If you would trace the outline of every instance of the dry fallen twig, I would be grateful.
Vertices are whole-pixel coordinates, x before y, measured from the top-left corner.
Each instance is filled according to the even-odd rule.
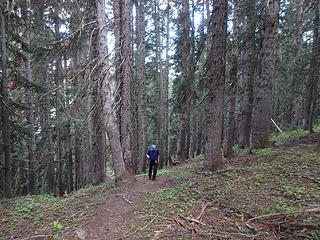
[[[176,223],[181,226],[187,229],[188,226],[187,226],[180,220],[178,216],[175,218],[173,218]]]
[[[208,203],[203,205],[202,204],[202,209],[200,213],[196,219],[199,220],[200,220],[206,209],[209,204]]]
[[[156,218],[158,215],[154,216],[152,220],[143,227],[135,230],[135,231],[122,237],[118,238],[118,240],[126,238],[134,234],[139,231],[141,231],[148,227]]]
[[[51,237],[53,236],[51,235],[34,235],[36,236],[32,236],[27,238],[21,239],[23,240],[27,240],[37,238]]]
[[[311,209],[307,209],[303,211],[297,211],[289,213],[280,213],[268,214],[255,217],[254,217],[250,219],[246,222],[246,225],[249,229],[257,231],[255,227],[250,224],[253,220],[255,220],[265,218],[277,216],[289,216],[294,214],[298,214],[311,213],[320,212],[320,208],[313,208]]]
[[[130,204],[134,203],[132,202],[123,195],[120,195],[116,194],[116,196],[120,198],[121,199],[122,199],[128,203]]]
[[[210,236],[220,237],[218,238],[230,238],[232,236],[247,237],[245,238],[255,239],[258,235],[259,237],[260,233],[253,235],[241,233],[231,232],[232,233],[219,232],[215,231],[210,233],[209,232]]]
[[[187,217],[183,217],[185,220],[197,223],[201,225],[206,226],[206,224],[202,222],[197,219]]]

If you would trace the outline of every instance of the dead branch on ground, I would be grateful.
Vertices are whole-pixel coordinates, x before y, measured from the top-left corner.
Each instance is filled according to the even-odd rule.
[[[125,197],[125,195],[121,195],[117,194],[115,195],[120,198],[121,199],[122,199],[128,203],[131,204],[134,203],[130,201],[130,200]]]
[[[157,215],[155,216],[154,216],[152,220],[145,225],[144,227],[137,229],[133,232],[122,237],[118,238],[118,240],[127,238],[132,235],[139,231],[141,231],[148,227],[156,218],[158,215]]]
[[[313,209],[308,209],[301,211],[296,211],[289,213],[276,213],[263,215],[251,218],[247,221],[245,225],[250,229],[253,230],[257,231],[257,230],[254,225],[251,225],[250,223],[255,220],[266,218],[278,216],[290,216],[294,214],[298,214],[313,213],[320,212],[320,208],[311,208]]]

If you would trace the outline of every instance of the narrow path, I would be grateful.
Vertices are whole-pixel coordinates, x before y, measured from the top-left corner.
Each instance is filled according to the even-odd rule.
[[[84,226],[69,234],[68,235],[68,239],[88,239],[92,240],[113,239],[119,239],[128,233],[124,231],[130,229],[131,224],[137,223],[133,213],[138,207],[140,202],[156,192],[174,185],[176,181],[168,176],[164,175],[157,177],[156,181],[149,180],[147,176],[145,177],[142,176],[136,177],[137,181],[129,186],[128,186],[123,189],[112,190],[105,203],[97,206],[93,209],[94,217]]]

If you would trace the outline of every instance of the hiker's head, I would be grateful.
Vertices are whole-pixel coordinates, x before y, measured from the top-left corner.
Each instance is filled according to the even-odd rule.
[[[152,145],[152,151],[155,151],[156,150],[156,146],[154,145]]]

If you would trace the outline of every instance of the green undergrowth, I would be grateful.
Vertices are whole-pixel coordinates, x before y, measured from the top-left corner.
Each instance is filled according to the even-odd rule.
[[[278,134],[274,134],[270,139],[271,142],[283,143],[285,141],[289,139],[296,138],[308,135],[309,131],[307,130],[299,129],[295,129],[297,130],[286,131]]]
[[[253,151],[251,155],[242,153],[230,161],[230,165],[226,166],[226,170],[215,174],[205,175],[197,173],[202,166],[201,157],[186,164],[175,168],[163,170],[161,174],[170,176],[178,179],[178,184],[173,187],[161,190],[141,203],[138,211],[133,214],[145,217],[140,226],[134,226],[138,229],[152,221],[148,230],[138,231],[138,235],[131,239],[150,239],[158,237],[165,239],[190,239],[193,235],[197,238],[210,239],[214,234],[224,236],[231,234],[237,239],[245,235],[250,237],[261,233],[265,239],[320,239],[320,212],[303,213],[304,210],[320,208],[320,154],[318,142],[312,142],[303,131],[279,137],[284,142],[296,140],[296,144],[292,146],[281,145]],[[191,221],[186,218],[197,218],[204,204],[207,205],[202,221],[203,225]],[[246,223],[250,218],[272,214],[252,222],[253,229],[249,229]],[[298,141],[303,136],[308,143]]]
[[[158,175],[162,178],[173,179],[174,185],[161,189],[146,199],[142,201],[133,213],[134,221],[123,233],[128,234],[135,232],[130,239],[200,239],[214,239],[218,237],[230,239],[247,239],[259,233],[263,239],[320,239],[320,212],[301,213],[307,209],[320,208],[320,179],[319,172],[320,166],[319,133],[309,134],[300,130],[288,132],[270,138],[278,144],[271,147],[252,151],[249,155],[247,149],[243,150],[235,148],[238,155],[228,161],[223,171],[212,173],[202,172],[202,155],[196,157],[176,166],[159,170]],[[106,183],[96,186],[88,186],[63,197],[58,198],[48,195],[27,196],[0,201],[0,236],[8,236],[7,240],[12,236],[19,236],[50,235],[50,239],[65,239],[64,234],[76,229],[94,216],[92,210],[94,205],[104,203],[108,197],[108,189],[119,186],[112,183]],[[246,224],[250,218],[267,215],[249,223],[254,227],[249,229]],[[289,224],[295,223],[304,227],[294,228]],[[197,218],[200,224],[189,220]],[[205,207],[201,218],[201,210]]]
[[[284,143],[286,141],[290,139],[295,139],[306,136],[310,133],[309,132],[308,130],[299,129],[296,129],[288,131],[284,131],[281,133],[274,133],[270,139],[270,142],[274,142],[278,144]],[[319,132],[320,130],[320,124],[316,126],[312,129],[316,132]]]
[[[195,171],[193,170],[195,169],[201,164],[200,162],[203,158],[203,154],[202,154],[190,159],[186,162],[181,165],[180,165],[173,167],[166,167],[157,171],[157,176],[166,175],[172,176],[172,177],[177,179],[182,178],[188,176]],[[143,174],[139,174],[135,176],[146,176],[149,174],[147,173]]]
[[[0,216],[0,235],[9,236],[15,235],[19,236],[34,235],[40,235],[44,232],[49,235],[48,239],[63,239],[63,234],[79,226],[88,218],[92,215],[91,210],[92,206],[102,203],[106,201],[105,189],[113,186],[113,183],[105,183],[97,186],[88,185],[80,190],[76,191],[71,194],[66,194],[62,197],[55,197],[48,194],[31,196],[31,195],[1,201]],[[5,237],[1,239],[10,239]]]
[[[167,175],[177,179],[182,179],[188,177],[194,173],[201,165],[201,157],[197,157],[195,158],[188,161],[188,162],[176,167],[174,167],[163,169],[158,171],[157,175],[159,176],[163,175]]]

